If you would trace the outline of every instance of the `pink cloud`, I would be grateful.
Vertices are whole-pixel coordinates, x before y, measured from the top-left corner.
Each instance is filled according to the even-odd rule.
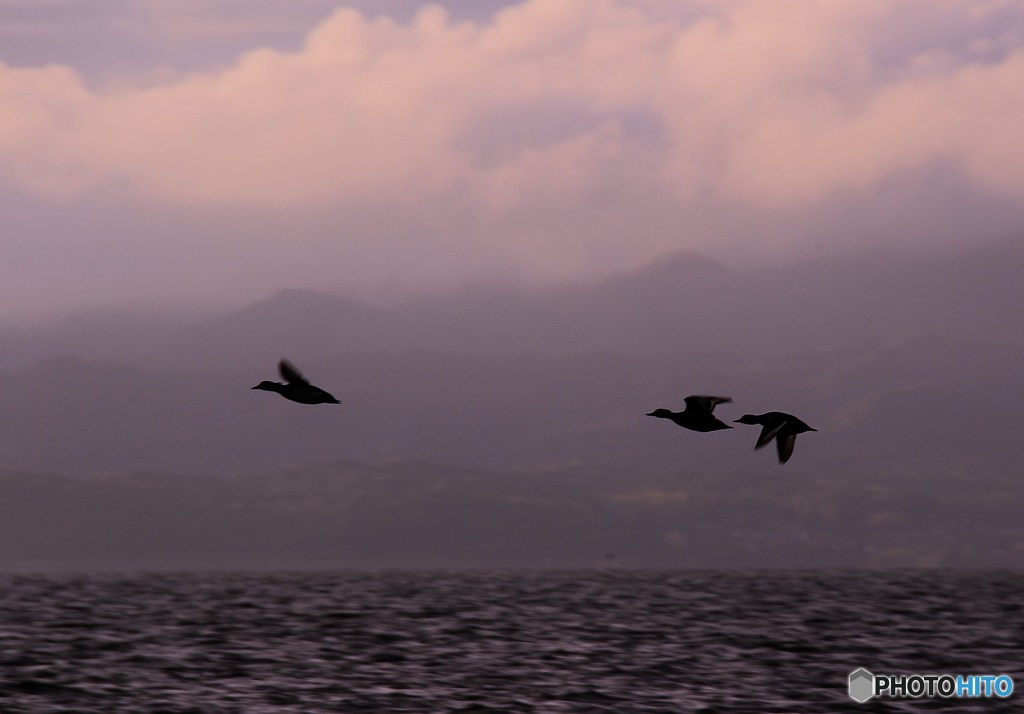
[[[798,216],[814,214],[810,226],[852,192],[865,204],[899,176],[926,187],[936,166],[954,167],[962,181],[981,194],[1018,201],[1024,194],[1024,9],[997,2],[845,0],[795,0],[662,3],[645,0],[526,0],[485,20],[464,21],[433,5],[402,21],[342,7],[314,25],[294,51],[255,47],[224,66],[169,75],[162,83],[97,89],[71,66],[0,67],[0,181],[40,202],[138,204],[169,214],[201,215],[203,211],[275,212],[295,217],[293,235],[260,239],[306,241],[314,254],[292,267],[231,265],[224,270],[301,282],[311,268],[344,247],[344,275],[378,274],[425,282],[495,268],[537,276],[580,274],[641,261],[670,248],[745,245],[749,232],[780,244],[796,240]],[[210,223],[209,242],[238,240],[227,227]],[[202,27],[207,20],[175,16],[183,27]],[[892,223],[903,226],[918,208],[909,206]],[[215,17],[210,31],[224,32],[224,17]]]
[[[501,11],[490,24],[455,22],[440,7],[426,7],[405,25],[342,8],[311,30],[300,51],[253,50],[222,71],[193,74],[159,87],[90,92],[69,68],[3,68],[0,81],[4,126],[0,139],[9,178],[40,190],[131,190],[170,202],[292,205],[359,198],[366,193],[432,196],[471,183],[482,185],[481,200],[508,205],[515,187],[559,183],[570,193],[590,186],[592,173],[636,150],[618,119],[625,112],[646,111],[665,131],[666,154],[658,165],[635,161],[634,169],[657,177],[683,198],[698,185],[726,198],[762,205],[792,205],[820,199],[838,188],[866,185],[887,174],[947,157],[962,163],[976,179],[997,190],[1024,191],[1024,153],[1000,150],[1016,142],[1024,97],[1024,68],[1015,53],[988,64],[942,54],[934,71],[908,78],[876,70],[869,36],[898,13],[889,2],[732,2],[687,23],[654,17],[623,0],[535,0]],[[460,153],[464,132],[504,108],[554,98],[587,103],[608,117],[548,146],[531,146],[484,170]],[[940,5],[950,24],[976,19],[985,6]],[[934,15],[936,5],[917,3],[918,10]]]

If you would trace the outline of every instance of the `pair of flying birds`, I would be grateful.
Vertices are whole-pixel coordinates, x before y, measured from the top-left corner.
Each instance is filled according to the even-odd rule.
[[[738,419],[737,423],[762,425],[762,430],[754,449],[759,449],[776,439],[779,461],[784,464],[792,454],[797,434],[815,430],[796,417],[782,412],[769,412],[759,415],[747,414]],[[667,409],[656,409],[647,416],[667,418],[679,426],[699,432],[707,432],[733,428],[713,415],[713,410],[718,404],[732,402],[731,398],[693,395],[685,398],[686,408],[681,412],[673,412]],[[283,358],[278,364],[283,383],[263,381],[251,389],[277,392],[287,399],[304,404],[340,404],[339,400],[324,390],[311,384],[289,360]]]
[[[818,431],[791,414],[774,411],[756,415],[747,414],[734,421],[738,423],[763,426],[754,450],[761,449],[775,439],[780,464],[786,463],[792,455],[797,434],[811,431]],[[682,427],[700,432],[707,432],[733,428],[713,415],[713,410],[719,404],[732,402],[732,398],[711,396],[692,395],[685,398],[685,409],[680,412],[673,412],[667,409],[657,409],[646,415],[654,417],[665,418]]]

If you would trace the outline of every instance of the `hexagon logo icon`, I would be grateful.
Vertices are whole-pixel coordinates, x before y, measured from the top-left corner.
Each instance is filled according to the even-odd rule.
[[[862,667],[850,673],[849,678],[849,696],[858,703],[863,703],[874,697],[873,687],[874,679],[874,675]]]

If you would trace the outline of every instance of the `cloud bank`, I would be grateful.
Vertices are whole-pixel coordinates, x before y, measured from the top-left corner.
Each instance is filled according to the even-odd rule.
[[[342,6],[310,29],[297,50],[255,47],[220,67],[185,72],[163,82],[98,89],[68,65],[0,66],[0,179],[10,192],[44,204],[144,205],[158,214],[197,216],[209,211],[268,212],[294,216],[292,240],[323,247],[343,245],[353,269],[407,277],[432,266],[441,277],[498,267],[559,275],[642,259],[671,248],[727,245],[759,224],[772,235],[813,231],[876,207],[882,218],[873,228],[901,235],[897,226],[933,227],[931,193],[981,206],[1011,206],[1024,196],[1024,6],[1013,2],[936,0],[794,0],[667,3],[650,0],[527,0],[484,19],[466,20],[432,4],[401,21]],[[352,228],[336,244],[324,225]],[[214,222],[208,233],[227,239],[232,230]],[[408,266],[395,265],[395,255],[410,255]]]

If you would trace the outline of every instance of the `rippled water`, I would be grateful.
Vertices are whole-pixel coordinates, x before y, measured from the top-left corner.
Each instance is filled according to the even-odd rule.
[[[438,572],[3,576],[0,586],[0,712],[443,712],[669,712],[1024,711],[1024,574],[1002,572],[842,572],[746,573],[607,570],[475,573]],[[1018,690],[1010,700],[875,701],[859,706],[846,696],[846,675],[861,666],[876,672],[1010,673]]]

